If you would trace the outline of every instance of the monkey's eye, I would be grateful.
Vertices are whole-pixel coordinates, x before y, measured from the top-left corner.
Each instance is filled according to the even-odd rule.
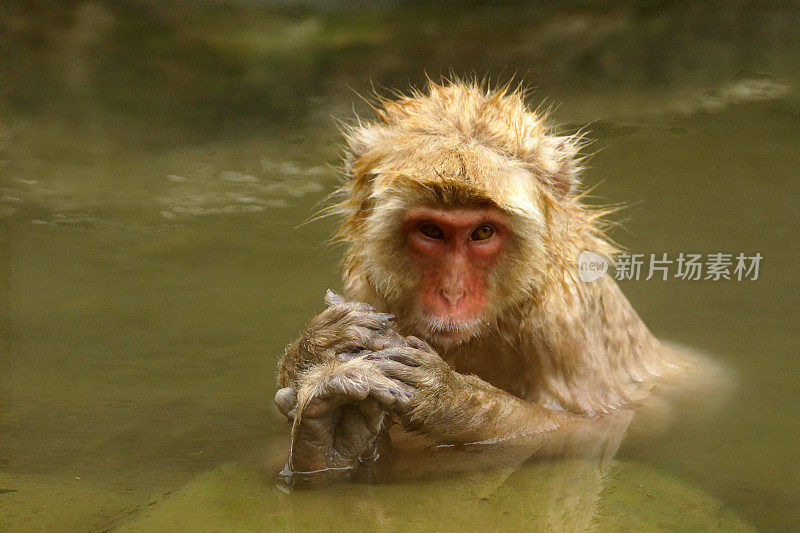
[[[443,231],[436,225],[432,223],[424,223],[419,226],[419,232],[425,236],[432,239],[443,239],[444,235]]]
[[[473,231],[470,237],[474,241],[480,241],[485,240],[491,238],[495,234],[495,230],[492,226],[488,225],[481,225]]]

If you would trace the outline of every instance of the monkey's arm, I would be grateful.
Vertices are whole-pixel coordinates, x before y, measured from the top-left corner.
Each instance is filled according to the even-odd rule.
[[[398,413],[405,428],[423,433],[443,443],[464,443],[511,439],[558,429],[581,418],[566,411],[555,411],[516,397],[496,387],[473,375],[464,375],[454,371],[423,341],[409,336],[406,340],[414,347],[393,347],[367,355],[365,359],[373,361],[386,375],[413,387],[414,394],[409,411]]]
[[[378,313],[368,305],[347,301],[330,291],[326,296],[328,308],[312,319],[296,341],[288,346],[278,365],[278,384],[282,387],[275,396],[275,403],[292,425],[291,446],[284,473],[292,481],[301,479],[313,483],[348,477],[355,466],[366,462],[374,453],[385,422],[384,410],[399,409],[409,401],[411,394],[408,386],[384,375],[371,363],[355,356],[355,352],[376,350],[406,342],[390,328],[390,315]]]

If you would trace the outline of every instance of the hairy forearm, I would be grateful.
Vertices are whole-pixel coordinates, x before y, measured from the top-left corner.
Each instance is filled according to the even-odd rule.
[[[578,419],[575,415],[567,412],[551,410],[514,396],[485,382],[476,376],[452,372],[439,391],[428,389],[411,412],[401,418],[407,428],[427,435],[442,443],[470,443],[513,439],[554,430],[564,426]]]

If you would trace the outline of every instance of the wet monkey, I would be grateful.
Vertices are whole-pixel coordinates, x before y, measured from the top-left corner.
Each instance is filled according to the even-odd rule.
[[[591,283],[581,282],[576,259],[585,249],[611,258],[616,251],[601,231],[602,210],[583,205],[578,191],[580,167],[578,138],[555,134],[542,117],[526,107],[521,91],[508,89],[491,90],[470,81],[430,82],[426,90],[377,104],[378,121],[358,124],[347,131],[346,179],[333,210],[342,218],[338,237],[348,245],[344,261],[343,296],[328,292],[327,306],[287,349],[279,364],[277,405],[293,422],[289,470],[306,472],[330,469],[347,469],[373,457],[384,428],[392,421],[437,443],[490,442],[546,432],[637,403],[659,378],[682,368],[682,354],[655,339],[609,275]]]

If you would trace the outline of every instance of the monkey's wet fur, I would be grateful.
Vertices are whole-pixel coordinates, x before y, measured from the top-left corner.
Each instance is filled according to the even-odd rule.
[[[653,336],[610,276],[588,283],[580,280],[577,259],[582,251],[591,251],[612,260],[617,249],[604,234],[606,210],[585,205],[579,187],[581,137],[557,134],[540,114],[526,108],[523,91],[508,87],[493,90],[479,83],[455,80],[428,84],[426,90],[373,102],[378,121],[359,121],[344,132],[348,146],[344,170],[345,180],[328,212],[342,220],[336,238],[347,246],[343,264],[343,297],[328,291],[325,308],[287,348],[279,363],[276,404],[292,423],[292,443],[285,471],[290,476],[324,471],[328,477],[347,478],[388,449],[388,428],[393,424],[434,444],[506,442],[537,435],[555,434],[569,427],[633,408],[645,400],[657,384],[686,380],[708,361],[694,353],[661,342]]]

